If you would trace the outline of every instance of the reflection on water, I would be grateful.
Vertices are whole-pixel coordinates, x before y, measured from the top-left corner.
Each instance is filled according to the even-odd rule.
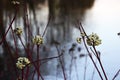
[[[86,31],[88,34],[92,32],[94,32],[98,34],[102,40],[102,45],[98,46],[97,48],[102,54],[101,59],[102,57],[102,61],[108,76],[109,76],[109,79],[113,79],[112,78],[117,71],[120,67],[120,58],[119,60],[120,53],[119,55],[120,49],[119,50],[120,45],[119,40],[120,42],[120,38],[117,34],[119,31],[120,33],[120,22],[119,24],[120,18],[120,1],[118,0],[96,0],[93,8],[87,11],[86,10],[85,20],[83,24],[83,25],[86,29]],[[55,33],[50,33],[58,37],[54,38],[59,40],[59,38],[61,38],[60,34],[61,34],[64,35],[63,32],[60,32],[61,30],[65,30],[65,32],[69,34],[70,32],[68,33],[68,27],[67,29],[66,25],[68,26],[71,24],[67,23],[64,23],[65,28],[61,28],[62,27],[60,23],[60,28],[59,25],[58,24],[53,25],[58,28],[50,29],[56,31]],[[42,22],[37,24],[39,25],[46,26],[43,24],[45,19],[46,19],[46,22],[44,23],[47,23],[48,11],[48,10],[47,6],[46,9],[44,6],[44,10],[41,10],[41,12],[36,12],[36,13],[41,15],[36,16],[38,20],[40,19],[41,21],[39,22]],[[83,79],[84,70],[84,66],[85,64],[83,60],[84,60],[83,58],[79,60],[77,66],[79,67],[78,71],[80,76],[79,79]],[[91,74],[93,70],[93,64],[92,64],[90,59],[89,58],[87,65],[88,66],[87,69],[88,72],[87,73],[86,72],[87,76],[86,80],[91,80]],[[44,71],[45,73],[56,74],[54,66],[52,69],[48,70],[47,71],[47,72]],[[95,79],[99,80],[99,77],[96,71],[94,80]],[[78,35],[79,31],[77,30],[78,33],[76,34],[76,30],[72,33],[75,34],[74,37],[80,36]],[[65,56],[66,62],[66,63],[69,62],[70,59],[66,57]],[[54,55],[53,52],[56,53],[54,49],[50,52],[53,56]],[[66,18],[65,21],[68,22],[69,22],[69,18]],[[52,64],[54,63],[49,62],[48,65],[54,65]],[[77,80],[76,77],[72,77],[74,78],[71,80]],[[84,49],[82,52],[86,53],[86,51]],[[44,56],[46,54],[50,55],[46,52],[45,51]],[[73,76],[77,76],[74,74],[70,74]],[[41,28],[40,32],[44,31]],[[68,39],[68,36],[69,35],[65,35],[65,37],[67,36]],[[120,76],[117,78],[118,80],[120,77]],[[57,62],[56,64],[54,64],[56,67]],[[46,67],[49,69],[49,66]],[[71,47],[68,45],[67,45],[67,46]],[[53,70],[54,72],[54,73],[52,72]],[[44,16],[46,16],[47,14],[47,17]],[[76,14],[75,17],[76,19]],[[60,33],[59,35],[58,32]],[[41,7],[40,5],[39,7]],[[44,69],[46,69],[45,67]],[[37,33],[37,30],[36,31]],[[57,36],[56,34],[57,33]]]
[[[120,38],[117,34],[119,31],[120,33],[120,0],[96,0],[93,8],[87,12],[85,22],[83,23],[86,28],[87,26],[87,33],[95,32],[96,33],[101,37],[102,41],[102,45],[96,48],[102,52],[102,58],[103,64],[106,70],[107,74],[109,77],[110,80],[118,69],[120,69],[120,57],[119,59],[120,53],[120,48],[119,50],[120,44]],[[120,76],[116,79],[116,80],[120,79]]]

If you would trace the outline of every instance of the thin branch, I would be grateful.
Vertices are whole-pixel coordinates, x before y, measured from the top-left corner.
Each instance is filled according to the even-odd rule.
[[[51,15],[48,20],[48,22],[42,35],[43,38],[46,32],[51,19]]]
[[[0,42],[0,46],[4,40],[5,40],[6,36],[7,35],[9,31],[12,26],[12,25],[16,18],[17,14],[17,10],[16,9],[15,14],[12,21],[11,22],[7,30],[3,36],[1,41]]]
[[[108,80],[106,73],[103,66],[99,55],[98,54],[97,50],[96,49],[94,45],[93,48],[96,54],[97,58],[102,70],[106,80]]]
[[[85,34],[85,35],[84,37],[83,35],[82,38],[83,42],[85,47],[87,51],[89,56],[93,63],[101,79],[102,80],[103,80],[103,78],[95,62],[91,54],[92,53],[90,53],[85,41],[85,37],[86,36],[88,39],[88,37],[80,21],[79,24],[80,25],[77,25],[79,28],[81,34]]]
[[[66,78],[66,76],[64,68],[62,61],[60,57],[58,57],[62,68],[64,79],[64,80],[68,80]],[[60,54],[60,52],[57,46],[58,45],[55,45],[58,53],[59,56]]]
[[[120,68],[115,75],[112,80],[116,80],[114,79],[119,75],[120,71]]]

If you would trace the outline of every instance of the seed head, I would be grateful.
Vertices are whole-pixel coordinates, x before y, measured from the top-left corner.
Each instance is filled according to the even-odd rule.
[[[81,37],[82,35],[84,38],[85,34],[86,33],[81,33]]]
[[[34,44],[38,45],[43,44],[43,39],[40,35],[36,35],[33,39],[34,40],[32,40]]]
[[[76,40],[80,45],[81,42],[81,38],[78,37]]]
[[[22,32],[22,28],[18,27],[14,29],[15,34],[17,35],[21,35],[23,31]]]
[[[21,3],[17,1],[12,1],[11,3],[15,5],[17,4],[18,5]]]
[[[23,69],[26,65],[30,64],[30,62],[28,58],[24,57],[19,57],[17,60],[16,66],[18,67],[16,68]]]
[[[93,34],[89,35],[86,41],[89,46],[93,46],[91,45],[97,46],[101,44],[101,39],[99,39],[99,36],[95,33],[91,33]]]

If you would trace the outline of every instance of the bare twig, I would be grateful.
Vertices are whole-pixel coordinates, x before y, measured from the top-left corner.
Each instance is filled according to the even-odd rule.
[[[79,25],[77,25],[80,31],[80,33],[86,35],[81,37],[83,38],[82,39],[85,47],[87,51],[89,56],[93,63],[101,79],[102,80],[103,80],[103,78],[95,62],[89,50],[85,41],[85,36],[88,38],[88,37],[85,31],[84,30],[82,25],[80,21]]]
[[[116,80],[114,79],[119,75],[120,71],[120,68],[115,75],[112,80]]]
[[[46,32],[51,19],[51,15],[48,20],[48,22],[42,35],[43,38]]]
[[[59,57],[59,60],[61,65],[64,78],[64,80],[68,80],[66,78],[66,76],[63,64],[61,58]],[[58,45],[55,45],[58,53],[58,55],[60,55],[60,52],[57,46]]]

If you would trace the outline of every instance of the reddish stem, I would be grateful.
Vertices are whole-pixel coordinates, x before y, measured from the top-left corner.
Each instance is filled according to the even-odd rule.
[[[115,75],[112,80],[116,80],[114,79],[119,75],[120,71],[120,68]]]
[[[24,69],[22,69],[22,80],[24,80]]]
[[[37,45],[37,60],[39,60],[39,45]],[[39,69],[40,67],[39,62],[41,61],[38,61],[37,64],[38,70],[40,74],[40,70]],[[39,73],[38,75],[38,80],[39,80]]]
[[[12,26],[12,25],[16,18],[17,14],[17,10],[16,9],[15,14],[12,21],[11,22],[7,30],[3,36],[1,41],[0,42],[0,46],[2,43],[5,39],[7,34]]]
[[[94,45],[93,48],[96,54],[97,58],[102,70],[106,80],[108,80],[106,73],[103,66],[99,56],[97,51]]]
[[[50,15],[48,22],[42,35],[43,38],[47,30],[48,26],[50,22],[51,17]]]
[[[14,35],[14,31],[12,27],[11,26],[12,35],[14,40],[14,44],[16,49],[16,57],[18,57],[18,52],[17,43]]]
[[[14,56],[13,58],[12,52],[5,38],[5,44],[3,45],[6,45],[6,48],[9,53],[10,57],[12,61],[12,63],[15,63]],[[15,71],[17,77],[18,75],[17,70],[15,64],[13,64],[14,69]]]
[[[64,78],[64,80],[67,80],[64,68],[62,61],[60,57],[58,57],[61,65]],[[60,52],[56,44],[56,48],[57,50],[59,56],[60,54]]]
[[[32,80],[34,80],[34,76],[36,71],[35,70],[33,71]]]
[[[30,56],[29,52],[26,48],[22,41],[21,37],[19,36],[18,36],[20,40],[22,45],[23,45],[24,49],[27,54],[27,55],[31,62],[33,62],[32,56]],[[39,75],[40,75],[39,70],[35,63],[33,63],[34,66],[38,74]]]
[[[26,72],[25,79],[28,80],[29,68],[29,66],[27,66]]]
[[[102,80],[103,80],[103,78],[95,62],[90,52],[89,51],[88,47],[87,46],[84,38],[85,36],[88,38],[86,33],[85,32],[81,23],[80,23],[79,27],[80,33],[82,33],[86,35],[81,37],[83,38],[82,39],[85,47],[87,51],[89,56],[93,63],[101,79]]]

